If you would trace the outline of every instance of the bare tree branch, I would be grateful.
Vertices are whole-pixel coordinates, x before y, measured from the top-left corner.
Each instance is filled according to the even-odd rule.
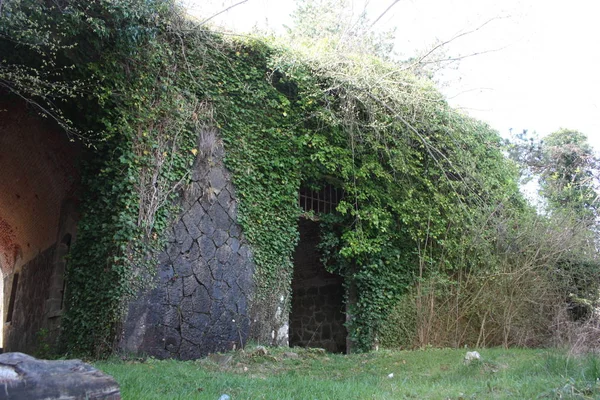
[[[442,42],[435,46],[422,56],[416,61],[403,69],[410,69],[419,64],[423,64],[423,60],[428,57],[437,50],[464,36],[474,33],[480,30],[493,21],[496,20],[506,18],[504,17],[495,17],[488,20],[481,25],[474,29],[464,32],[458,34],[447,40]],[[492,51],[499,51],[498,50],[493,50],[471,54],[473,55],[477,55]]]
[[[249,0],[243,0],[230,6],[215,14],[201,22],[200,22],[199,26],[202,26],[211,20],[219,15],[224,13],[230,10],[235,7],[247,2]]]
[[[455,94],[455,95],[448,97],[447,96],[447,100],[450,100],[455,98],[463,94],[479,90],[482,91],[484,90],[489,91],[494,91],[494,88],[488,87],[476,87],[478,88],[473,88],[464,90]]]
[[[18,90],[8,83],[2,79],[0,82],[0,87],[3,87],[12,93],[16,95],[39,110],[40,113],[49,117],[53,119],[58,125],[64,129],[69,139],[72,139],[72,135],[81,138],[81,136],[77,131],[70,127],[67,121],[59,115],[58,115],[51,109],[47,108],[43,106],[32,98],[24,95]]]
[[[452,58],[433,60],[429,61],[419,62],[418,63],[423,65],[427,64],[431,64],[447,62],[452,62],[457,61],[475,56],[481,55],[489,53],[496,52],[503,50],[507,48],[507,46],[502,47],[478,52],[471,53],[463,56],[451,57]]]
[[[377,22],[384,16],[388,13],[391,8],[399,2],[401,1],[399,0],[394,0],[392,4],[386,8],[386,10],[381,13],[370,26],[369,29],[372,29]]]

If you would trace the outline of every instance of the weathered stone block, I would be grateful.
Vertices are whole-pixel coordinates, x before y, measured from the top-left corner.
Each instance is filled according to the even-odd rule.
[[[165,282],[173,278],[173,269],[171,264],[169,263],[165,263],[167,264],[163,264],[159,265],[158,270],[158,274],[161,282]]]
[[[187,216],[189,221],[193,223],[197,226],[199,225],[201,218],[205,215],[205,211],[202,206],[197,200],[187,212],[185,215]]]
[[[119,385],[112,377],[79,360],[69,360],[55,361],[39,360],[22,353],[6,353],[0,355],[0,398],[36,400],[68,399],[121,400]]]
[[[223,208],[220,204],[217,203],[211,208],[209,212],[214,222],[215,227],[219,229],[229,230],[232,222],[232,218],[229,215]]]
[[[192,295],[192,309],[194,313],[206,314],[210,312],[212,300],[209,294],[207,288],[199,284],[197,288]]]
[[[209,260],[208,267],[210,270],[212,279],[215,280],[223,280],[225,279],[224,272],[224,267],[218,260],[214,259],[210,261]]]
[[[211,318],[210,314],[205,313],[195,313],[189,321],[189,324],[200,330],[204,332],[210,326],[215,322],[211,320]]]
[[[213,289],[211,295],[212,298],[217,300],[221,300],[226,297],[230,289],[226,281],[215,281],[213,284]]]
[[[227,180],[221,168],[213,168],[209,173],[208,179],[211,187],[218,193],[226,186]]]
[[[215,256],[218,261],[223,264],[227,262],[231,257],[233,253],[232,254],[232,249],[227,245],[223,245],[217,249]]]
[[[181,244],[174,242],[167,245],[166,254],[169,260],[175,259],[180,253]]]
[[[179,359],[184,360],[191,360],[196,359],[204,355],[199,346],[192,343],[186,340],[182,340],[181,345],[179,351]]]
[[[228,210],[231,204],[232,204],[233,200],[229,191],[227,188],[224,188],[219,194],[217,197],[217,201],[221,204],[224,209]]]
[[[169,305],[164,308],[165,312],[163,321],[166,326],[173,329],[177,329],[180,327],[181,319],[178,305]]]
[[[201,205],[205,211],[206,212],[208,212],[213,205],[217,200],[217,199],[213,192],[212,191],[207,189],[201,198],[198,200]]]
[[[215,231],[215,226],[212,220],[208,214],[205,214],[201,219],[199,225],[200,230],[206,235],[212,235]]]
[[[182,282],[181,278],[172,278],[167,285],[168,300],[170,305],[176,305],[180,303],[183,296]]]
[[[207,236],[202,236],[198,242],[200,251],[200,255],[205,261],[209,261],[211,259],[215,256],[216,248],[211,238]]]
[[[181,342],[180,332],[173,328],[169,327],[165,327],[165,336],[164,341],[165,349],[171,353],[178,353]]]
[[[202,232],[200,230],[197,226],[194,216],[190,214],[185,214],[182,219],[187,229],[189,235],[194,239],[196,239],[201,236]]]
[[[173,268],[175,276],[189,276],[193,274],[192,265],[193,267],[193,261],[191,261],[185,257],[180,254],[173,262]]]
[[[193,262],[192,267],[194,275],[198,281],[205,285],[209,283],[211,275],[207,262],[204,259],[200,258]]]
[[[200,256],[200,251],[197,242],[193,242],[192,246],[190,248],[184,255],[185,258],[190,261],[197,261]]]
[[[172,243],[176,241],[175,233],[173,228],[170,228],[165,231],[165,239],[167,243]]]
[[[194,242],[194,239],[189,235],[188,235],[181,244],[179,249],[181,254],[183,254],[189,251],[192,246]]]
[[[203,179],[207,175],[208,171],[208,169],[198,163],[192,168],[191,176],[191,180],[195,183]]]
[[[173,229],[175,241],[180,244],[182,244],[188,236],[188,232],[186,227],[182,220],[180,219],[175,225]]]
[[[235,221],[237,220],[237,203],[235,202],[231,202],[226,210],[229,216]]]
[[[167,264],[170,262],[170,257],[164,252],[162,252],[156,256],[156,262],[158,265],[162,265]]]
[[[229,235],[227,231],[222,229],[217,229],[212,236],[214,242],[217,247],[219,247],[226,243],[226,242],[229,238]]]
[[[183,323],[181,329],[181,335],[182,339],[191,343],[197,345],[201,343],[204,335],[204,330],[199,328],[192,324],[188,323]]]
[[[234,224],[230,227],[229,231],[229,235],[232,237],[240,239],[242,234],[242,230],[240,226],[238,224]],[[235,220],[232,216],[232,218],[235,222]]]
[[[226,244],[231,248],[232,252],[237,254],[240,248],[240,242],[237,238],[231,237],[227,240]]]
[[[183,278],[183,293],[184,297],[192,295],[198,287],[199,285],[195,277],[193,276],[194,275]]]
[[[181,315],[182,323],[190,319],[190,318],[193,314],[193,301],[191,297],[184,297],[181,302],[179,306],[180,313]]]
[[[239,287],[244,293],[249,293],[253,288],[253,284],[254,284],[252,275],[252,271],[247,270],[242,273],[240,273],[235,281],[236,283]]]

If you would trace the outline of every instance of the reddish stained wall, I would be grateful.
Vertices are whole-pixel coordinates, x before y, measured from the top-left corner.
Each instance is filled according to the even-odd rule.
[[[57,242],[57,237],[61,205],[64,200],[75,195],[74,189],[79,180],[75,165],[75,159],[80,152],[77,146],[70,142],[64,132],[51,123],[39,117],[36,112],[21,103],[16,103],[0,91],[0,267],[5,275],[18,269]]]
[[[5,220],[0,217],[0,267],[3,273],[7,273],[12,270],[17,259],[22,252],[20,247],[16,242],[16,236],[12,228]]]

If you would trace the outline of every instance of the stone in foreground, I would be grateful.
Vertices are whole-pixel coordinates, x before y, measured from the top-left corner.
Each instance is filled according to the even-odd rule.
[[[76,400],[80,399],[99,400],[121,400],[120,390],[116,381],[110,376],[79,360],[69,360],[57,361],[39,360],[22,353],[6,353],[0,355],[0,399],[18,400],[23,399],[31,400],[44,399],[50,400],[55,399],[65,399]]]
[[[480,354],[476,351],[471,351],[473,352],[467,352],[464,359],[464,363],[468,365],[469,364],[474,361],[479,361],[482,359],[481,358]]]

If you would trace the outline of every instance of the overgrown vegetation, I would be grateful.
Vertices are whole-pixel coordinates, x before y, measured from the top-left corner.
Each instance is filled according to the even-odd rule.
[[[111,351],[126,299],[134,293],[140,280],[147,272],[142,266],[159,239],[161,230],[168,224],[168,206],[177,187],[184,181],[193,160],[193,152],[197,144],[197,125],[204,109],[186,90],[185,77],[176,68],[183,56],[171,49],[178,44],[172,25],[178,21],[177,11],[169,2],[53,2],[16,0],[3,3],[0,15],[0,50],[2,57],[0,68],[0,85],[14,95],[24,99],[43,116],[54,118],[75,139],[80,140],[89,147],[89,155],[83,169],[83,190],[77,243],[71,255],[67,281],[68,293],[67,298],[68,312],[63,323],[62,341],[67,352],[101,355]]]
[[[226,164],[232,172],[239,199],[239,220],[253,249],[258,289],[252,307],[262,314],[253,328],[256,336],[267,334],[281,297],[289,298],[293,251],[297,241],[298,193],[301,186],[318,187],[326,180],[346,193],[335,214],[321,215],[322,249],[328,269],[345,277],[352,317],[349,330],[358,350],[369,350],[379,332],[386,332],[388,344],[492,345],[534,345],[544,342],[549,319],[519,331],[529,315],[551,316],[555,305],[564,303],[564,286],[554,286],[558,262],[571,285],[582,287],[570,268],[583,247],[574,222],[570,236],[555,223],[536,216],[518,192],[518,167],[503,156],[503,142],[491,128],[451,109],[430,81],[415,75],[413,66],[376,57],[385,53],[385,38],[367,37],[371,51],[356,53],[350,44],[327,46],[299,40],[305,46],[290,48],[272,40],[235,39],[212,32],[187,20],[171,1],[73,1],[10,0],[0,8],[0,85],[58,122],[66,131],[88,145],[90,154],[85,165],[79,232],[68,270],[68,312],[63,323],[62,342],[69,353],[103,355],[111,352],[127,300],[151,275],[152,251],[160,246],[163,229],[168,226],[176,194],[185,183],[195,155],[203,151],[204,128],[217,128],[226,148]],[[402,330],[403,339],[394,338],[393,327],[381,325],[399,303],[416,326]],[[591,246],[580,264],[596,271]]]
[[[510,156],[519,162],[524,180],[539,179],[542,208],[538,211],[514,212],[501,207],[491,208],[475,226],[477,230],[467,233],[458,249],[459,259],[448,252],[433,265],[425,266],[426,278],[418,282],[416,288],[401,301],[392,314],[395,320],[417,320],[412,339],[391,324],[384,325],[382,343],[393,347],[434,345],[443,346],[547,346],[570,346],[575,352],[590,351],[598,342],[597,319],[598,289],[597,216],[596,210],[598,202],[596,191],[598,164],[584,135],[578,132],[562,130],[552,134],[543,142],[520,135],[508,148]],[[440,273],[440,265],[449,261],[457,268],[452,275]],[[485,255],[476,269],[472,267],[474,254]]]

